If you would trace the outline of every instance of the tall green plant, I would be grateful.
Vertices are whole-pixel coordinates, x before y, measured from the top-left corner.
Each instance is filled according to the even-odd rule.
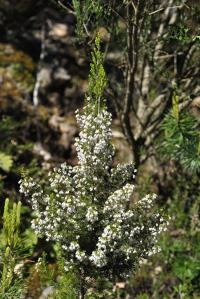
[[[99,38],[97,36],[95,45],[89,78],[89,89],[82,114],[77,113],[77,119],[81,128],[80,136],[76,141],[76,147],[79,161],[77,166],[73,167],[64,164],[50,173],[47,185],[43,185],[38,181],[27,177],[21,181],[21,191],[30,199],[35,215],[32,225],[37,234],[43,236],[48,240],[59,242],[62,249],[66,271],[74,271],[79,276],[80,298],[85,298],[90,279],[95,279],[99,276],[115,281],[116,278],[124,277],[138,268],[140,261],[157,251],[157,237],[165,227],[166,222],[159,212],[154,209],[155,194],[149,194],[133,204],[135,170],[133,164],[119,165],[115,168],[112,167],[114,148],[111,142],[112,133],[111,128],[111,115],[107,110],[103,96],[106,80],[103,64]]]
[[[7,198],[5,202],[3,218],[3,240],[5,244],[4,249],[5,247],[4,252],[1,253],[1,257],[3,266],[1,278],[0,290],[0,294],[2,295],[6,293],[6,292],[10,287],[13,282],[15,265],[16,265],[16,252],[20,241],[19,232],[20,220],[21,202],[19,201],[18,203],[14,203],[12,209],[9,209],[9,199]]]

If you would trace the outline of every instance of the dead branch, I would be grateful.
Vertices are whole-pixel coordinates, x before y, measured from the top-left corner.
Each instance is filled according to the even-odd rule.
[[[39,102],[39,91],[41,80],[41,74],[40,70],[41,64],[44,59],[45,55],[45,23],[42,27],[41,32],[41,48],[39,60],[37,73],[36,75],[36,79],[34,88],[33,93],[33,104],[35,107],[38,106]]]

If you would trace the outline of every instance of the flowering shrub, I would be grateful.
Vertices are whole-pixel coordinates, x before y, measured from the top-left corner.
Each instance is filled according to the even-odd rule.
[[[140,261],[156,251],[157,236],[163,229],[166,223],[162,216],[153,209],[156,194],[148,195],[134,203],[134,187],[133,183],[136,171],[133,164],[118,165],[115,169],[111,167],[114,154],[114,149],[111,143],[111,114],[107,111],[104,101],[100,101],[101,88],[105,83],[105,75],[101,61],[102,57],[97,39],[91,68],[89,90],[86,100],[86,104],[82,114],[76,113],[77,119],[81,128],[80,136],[76,141],[76,147],[79,161],[78,165],[74,167],[64,164],[49,173],[49,181],[44,185],[30,178],[26,178],[21,181],[20,191],[28,197],[35,212],[35,218],[31,224],[38,235],[45,237],[47,241],[52,240],[60,243],[65,259],[65,269],[75,268],[80,269],[85,276],[93,276],[98,272],[110,277],[118,277],[128,273],[132,269],[136,269]],[[95,86],[94,76],[97,82]]]

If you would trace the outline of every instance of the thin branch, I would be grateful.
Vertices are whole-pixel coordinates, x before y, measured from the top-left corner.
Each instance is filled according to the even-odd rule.
[[[131,0],[131,4],[134,10],[134,11],[136,15],[137,9],[133,1],[134,0]]]
[[[145,126],[150,125],[151,125],[152,120],[156,117],[157,118],[159,118],[163,111],[162,106],[167,106],[168,103],[163,103],[163,101],[166,96],[166,94],[161,94],[155,99],[148,109],[145,103],[145,98],[141,98],[139,103],[138,112],[138,117],[143,119],[143,123]],[[161,39],[165,33],[165,29],[167,24],[171,22],[172,17],[174,22],[175,18],[174,14],[178,14],[176,10],[170,18],[170,11],[168,7],[164,9],[164,12],[162,18],[161,23],[158,30],[157,37],[158,42],[156,44],[153,56],[153,60],[155,61],[158,56],[159,53],[163,46],[163,39]],[[169,0],[169,5],[173,4],[173,0]],[[149,84],[148,80],[147,80],[146,84]],[[144,86],[142,81],[141,87],[142,86]],[[142,134],[142,132],[139,133]],[[144,81],[144,76],[143,79]],[[161,107],[158,106],[160,105]]]
[[[63,4],[60,0],[54,0],[58,6],[65,10],[66,12],[71,14],[76,15],[74,11],[68,7]]]
[[[127,119],[132,105],[134,91],[135,85],[135,75],[137,70],[138,62],[139,37],[138,34],[140,17],[144,7],[144,1],[140,1],[136,11],[135,20],[135,24],[133,21],[133,17],[134,15],[132,6],[130,5],[127,6],[127,16],[128,20],[127,31],[127,38],[128,56],[127,67],[128,65],[127,74],[126,94],[125,98],[124,109],[123,114],[125,119]]]
[[[38,68],[36,76],[36,80],[33,92],[33,104],[35,107],[38,106],[39,102],[39,91],[41,80],[41,75],[40,68],[41,64],[44,59],[45,55],[45,25],[43,25],[41,31],[41,50],[39,59]]]
[[[140,96],[137,112],[138,118],[142,118],[143,127],[150,125],[151,124],[148,123],[152,121],[152,117],[155,112],[155,110],[157,114],[159,111],[158,106],[162,104],[163,99],[165,96],[164,94],[160,95],[153,101],[156,101],[149,106],[151,107],[148,107],[147,99],[150,83],[150,68],[148,59],[146,59],[147,63],[144,63],[143,70],[143,74],[141,78],[141,98]],[[157,42],[154,49],[153,58],[153,63],[155,67],[154,63],[158,56],[158,55],[163,47],[163,38],[167,24],[171,21],[172,17],[174,21],[174,12],[172,16],[170,16],[170,11],[168,7],[166,7],[161,18],[161,22],[160,25],[158,29],[157,36],[156,38]],[[137,133],[138,137],[143,135],[143,128],[141,127],[137,129]],[[168,4],[171,6],[173,4],[173,0],[170,0]],[[161,112],[162,114],[162,109],[160,109],[160,114]]]
[[[88,37],[90,37],[90,34],[85,23],[83,21],[83,26]]]
[[[183,4],[184,5],[180,5],[168,7],[167,8],[168,9],[182,9],[183,7],[184,6],[185,6],[189,8],[187,5]],[[162,11],[166,9],[166,8],[163,8],[165,7],[161,8],[149,13],[149,15],[152,15]]]
[[[149,92],[150,82],[150,66],[148,60],[144,68],[143,78],[142,83],[141,92],[144,97],[146,97]]]
[[[160,55],[156,57],[155,56],[155,60],[157,60],[162,59],[160,60],[165,59],[174,58],[174,53],[172,54]],[[176,55],[179,56],[183,55],[183,52],[177,52]]]
[[[184,73],[184,71],[188,65],[191,60],[191,59],[197,48],[195,43],[191,43],[189,46],[189,47],[185,56],[185,57],[182,69],[183,71]]]
[[[157,42],[155,47],[154,56],[153,54],[154,59],[158,56],[159,52],[162,48],[163,44],[163,38],[161,41],[161,36],[162,38],[165,30],[167,20],[170,14],[170,9],[166,8],[165,8],[161,21],[161,23],[158,30],[157,37]],[[173,0],[170,0],[169,5],[173,4]]]
[[[121,15],[120,14],[120,13],[115,10],[111,5],[110,8],[114,14],[120,18],[126,23],[126,19]]]
[[[127,61],[127,70],[126,91],[124,105],[123,113],[122,114],[121,121],[124,133],[128,141],[131,145],[133,152],[135,162],[136,166],[139,165],[139,155],[138,144],[135,139],[133,133],[130,121],[130,111],[133,106],[133,99],[136,94],[135,90],[136,86],[135,84],[136,78],[135,78],[138,66],[138,61],[139,39],[139,27],[141,19],[142,14],[144,10],[145,0],[139,1],[137,6],[131,1],[127,6],[127,46],[128,50]],[[135,116],[134,108],[132,110]]]

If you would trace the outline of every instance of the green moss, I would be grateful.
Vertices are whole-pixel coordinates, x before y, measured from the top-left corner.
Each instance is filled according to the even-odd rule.
[[[11,96],[15,100],[21,98],[25,94],[33,90],[34,84],[34,74],[35,66],[32,58],[25,53],[15,48],[9,44],[0,44],[0,75],[2,78],[2,83],[0,95],[4,98]]]

